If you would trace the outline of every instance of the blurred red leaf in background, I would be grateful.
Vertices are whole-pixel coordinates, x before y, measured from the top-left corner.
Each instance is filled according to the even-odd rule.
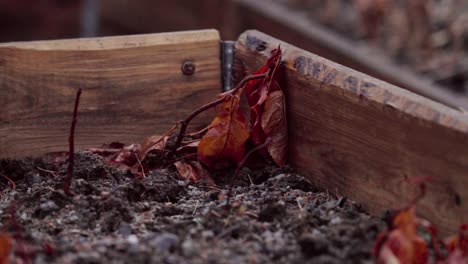
[[[417,220],[414,213],[416,208],[411,207],[401,210],[392,218],[392,225],[390,230],[381,234],[377,240],[374,250],[374,255],[377,257],[376,262],[380,264],[389,264],[393,263],[408,264],[421,264],[428,263],[428,244],[417,234]]]
[[[468,224],[462,224],[457,235],[450,236],[444,240],[444,244],[449,254],[447,258],[447,264],[457,264],[468,263]]]

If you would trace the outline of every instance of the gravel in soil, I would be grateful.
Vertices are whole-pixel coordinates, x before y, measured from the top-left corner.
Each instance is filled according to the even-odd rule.
[[[371,250],[376,236],[385,226],[382,221],[363,212],[359,206],[343,197],[338,198],[328,193],[319,192],[304,178],[288,170],[269,167],[253,171],[246,168],[242,170],[240,182],[233,188],[230,210],[226,210],[227,191],[229,187],[221,183],[228,181],[218,176],[220,182],[217,187],[187,183],[178,179],[173,170],[158,170],[147,174],[145,178],[136,178],[130,173],[124,173],[104,164],[100,157],[86,152],[77,152],[75,158],[75,170],[72,189],[77,195],[68,198],[62,191],[63,176],[67,165],[55,166],[43,159],[0,160],[0,173],[7,175],[17,183],[16,190],[11,189],[6,180],[0,179],[0,228],[15,237],[15,247],[11,262],[22,259],[34,263],[372,263]]]

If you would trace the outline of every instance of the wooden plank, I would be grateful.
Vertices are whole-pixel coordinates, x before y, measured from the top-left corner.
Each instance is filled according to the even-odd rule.
[[[223,39],[234,39],[246,29],[255,29],[265,32],[282,40],[326,58],[427,97],[455,108],[461,108],[468,109],[468,98],[456,94],[426,78],[412,74],[411,70],[400,65],[396,65],[388,58],[380,54],[375,50],[349,40],[313,21],[303,12],[291,9],[276,1],[266,0],[215,0],[185,1],[181,0],[169,1],[147,0],[136,1],[116,0],[101,0],[101,20],[103,24],[103,34],[111,34],[156,32],[168,30],[194,29],[215,27],[220,30]],[[139,14],[135,16],[128,16],[127,13]]]
[[[349,40],[312,21],[307,14],[292,10],[284,5],[275,1],[265,0],[252,1],[248,0],[229,0],[236,3],[236,13],[240,19],[237,26],[238,29],[254,29],[265,32],[271,35],[321,56],[370,75],[377,78],[391,83],[455,108],[468,109],[468,99],[464,96],[460,96],[422,76],[415,76],[407,66],[395,65],[389,58],[377,53],[379,51]]]
[[[272,48],[280,45],[284,52],[287,84],[286,90],[290,141],[290,163],[301,173],[305,174],[317,185],[334,193],[350,197],[365,206],[371,213],[379,214],[387,209],[403,207],[419,191],[404,181],[410,177],[429,176],[434,179],[429,185],[426,197],[418,204],[418,214],[431,220],[444,231],[455,231],[460,223],[468,221],[468,114],[453,109],[390,84],[378,80],[300,49],[257,31],[247,31],[240,36],[236,46],[236,58],[246,64],[247,71],[252,71],[264,63]]]
[[[147,136],[164,132],[198,106],[211,100],[221,88],[219,33],[215,30],[183,32],[115,37],[0,44],[0,157],[17,157],[67,149],[67,139],[76,88],[83,88],[76,133],[76,144],[78,148],[85,148],[99,146],[104,143],[119,141],[127,143],[140,142]],[[190,76],[182,75],[181,66],[188,59],[196,65],[196,72]],[[201,117],[195,121],[194,127],[200,127],[205,124],[206,118]]]

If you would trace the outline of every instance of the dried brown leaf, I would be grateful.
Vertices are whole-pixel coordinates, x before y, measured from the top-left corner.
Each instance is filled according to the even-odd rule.
[[[417,234],[418,221],[415,215],[415,207],[411,207],[399,211],[394,217],[392,221],[392,230],[391,230],[383,236],[379,236],[376,246],[378,246],[373,253],[377,255],[377,263],[388,264],[398,263],[405,264],[424,264],[428,262],[428,244]]]
[[[231,96],[233,97],[228,97],[218,110],[218,114],[212,122],[210,126],[211,127],[203,137],[198,146],[198,160],[209,167],[213,167],[217,164],[224,162],[228,162],[237,164],[244,158],[245,152],[245,143],[249,137],[249,133],[243,113],[239,110],[239,100],[238,96]]]
[[[2,233],[0,235],[0,264],[5,264],[9,263],[9,257],[12,246],[12,241],[11,237],[8,234]]]
[[[186,162],[180,161],[178,161],[174,163],[174,164],[178,172],[183,180],[189,180],[192,182],[198,182],[198,181],[207,179],[210,181],[211,179],[209,175],[209,173],[199,162],[193,161]]]
[[[165,136],[156,135],[146,138],[138,154],[140,160],[144,160],[148,154],[152,151],[157,150],[164,150],[166,147],[167,141],[169,138],[169,136]]]
[[[262,116],[261,125],[266,136],[266,137],[271,138],[271,143],[267,147],[268,152],[274,161],[279,166],[284,166],[287,161],[287,157],[288,137],[285,102],[285,98],[283,93],[280,89],[269,94],[265,102],[264,112]]]

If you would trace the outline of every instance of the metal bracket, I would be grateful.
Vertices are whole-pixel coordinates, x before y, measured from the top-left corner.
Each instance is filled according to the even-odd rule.
[[[234,59],[235,43],[235,41],[221,41],[221,55],[222,83],[223,92],[229,90],[233,88],[233,80],[232,71]]]

